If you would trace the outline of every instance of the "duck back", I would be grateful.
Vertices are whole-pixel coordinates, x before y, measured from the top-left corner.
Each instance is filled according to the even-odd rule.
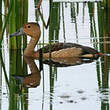
[[[38,50],[38,51],[41,50],[44,52],[42,53],[49,53],[49,50],[51,50],[51,52],[58,51],[63,49],[72,48],[80,48],[81,49],[81,53],[82,55],[89,54],[97,54],[98,52],[98,51],[90,47],[84,46],[79,44],[73,43],[54,43],[56,44],[52,44],[50,47],[49,44],[46,46]]]

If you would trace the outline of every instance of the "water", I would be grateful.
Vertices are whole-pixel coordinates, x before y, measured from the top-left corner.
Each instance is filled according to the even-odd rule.
[[[49,37],[51,37],[52,41],[79,43],[80,44],[92,47],[103,53],[107,53],[108,55],[91,62],[73,66],[61,67],[53,67],[47,64],[43,64],[43,70],[40,72],[36,70],[37,76],[32,75],[32,79],[37,79],[37,87],[25,88],[22,87],[20,82],[13,77],[13,74],[22,75],[31,74],[29,64],[26,69],[26,62],[23,58],[23,50],[19,51],[14,51],[9,50],[9,43],[7,43],[9,38],[6,38],[6,31],[4,35],[2,54],[3,59],[10,87],[8,87],[8,83],[4,74],[4,70],[0,65],[0,70],[2,74],[0,74],[0,109],[3,110],[17,110],[15,109],[22,110],[33,110],[37,109],[42,110],[61,110],[59,109],[68,110],[66,109],[73,110],[109,110],[110,89],[109,84],[110,84],[109,77],[109,63],[110,59],[109,55],[110,51],[109,46],[110,42],[109,41],[109,28],[108,30],[109,22],[109,10],[104,9],[102,2],[84,2],[80,1],[78,2],[74,1],[70,2],[66,1],[54,1],[52,9],[52,13],[50,13],[49,6],[49,1],[45,0],[42,3],[41,12],[43,13],[43,17],[46,24],[47,24],[50,15],[51,18],[49,27],[45,30],[41,17],[36,17],[37,6],[33,0],[29,0],[28,7],[28,22],[35,22],[37,18],[41,28],[41,37],[38,46],[36,46],[36,50],[42,46],[43,42],[45,44],[49,43]],[[35,69],[40,67],[38,60],[31,61],[29,60]],[[30,38],[26,41],[29,42]]]

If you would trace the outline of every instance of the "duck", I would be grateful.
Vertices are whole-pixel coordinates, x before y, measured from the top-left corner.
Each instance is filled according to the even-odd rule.
[[[34,51],[35,47],[37,44],[39,40],[41,35],[41,31],[40,26],[38,23],[34,22],[29,22],[25,24],[16,32],[11,34],[10,37],[16,36],[27,35],[31,37],[30,41],[28,45],[24,51],[24,56],[33,58],[38,59],[39,59],[41,51],[43,51],[42,54],[42,58],[45,59],[49,59],[51,55],[51,57],[53,59],[58,59],[56,60],[61,59],[71,58],[75,58],[78,57],[76,58],[89,59],[98,59],[101,55],[102,57],[102,53],[99,52],[95,49],[91,47],[85,46],[79,44],[73,43],[67,43],[59,42],[51,44],[51,46],[48,44],[42,48],[41,48],[36,51]],[[51,48],[51,54],[50,53],[50,46]]]

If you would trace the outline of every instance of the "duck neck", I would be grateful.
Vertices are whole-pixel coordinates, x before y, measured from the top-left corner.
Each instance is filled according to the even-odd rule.
[[[32,37],[30,41],[28,46],[27,47],[24,52],[24,56],[29,56],[33,57],[34,53],[34,49],[36,45],[38,42],[39,38],[37,39],[36,39]]]

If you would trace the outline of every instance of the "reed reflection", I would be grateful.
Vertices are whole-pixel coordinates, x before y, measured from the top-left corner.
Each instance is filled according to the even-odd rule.
[[[101,110],[109,110],[109,81],[110,65],[109,67],[110,63],[110,57],[105,56],[100,59],[100,62],[97,66],[97,73],[98,79],[97,77],[98,81],[99,91],[101,94]],[[99,39],[101,43],[102,42],[104,43],[100,44],[102,43],[99,44],[101,51],[103,51],[105,53],[110,53],[110,43],[108,43],[110,40],[110,22],[109,24],[110,20],[110,9],[106,7],[107,8],[101,9],[104,7],[99,3],[97,4],[98,8],[98,21],[99,29],[98,27],[99,33],[99,37],[102,37],[103,35],[103,39]],[[104,17],[99,17],[102,16]]]

